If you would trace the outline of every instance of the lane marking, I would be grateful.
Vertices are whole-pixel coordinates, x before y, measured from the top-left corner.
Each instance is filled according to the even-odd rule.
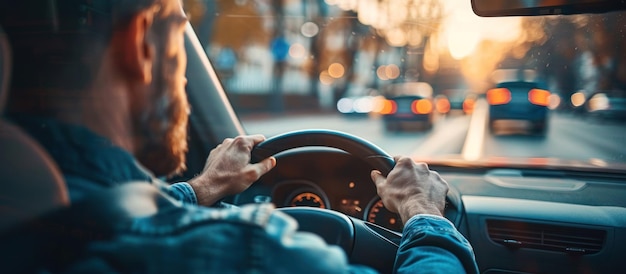
[[[464,143],[462,151],[462,156],[465,160],[470,161],[474,161],[478,160],[482,157],[486,128],[488,112],[488,106],[487,102],[483,99],[479,99],[476,103],[469,125],[469,128],[467,132],[467,136]]]
[[[443,151],[460,136],[468,130],[469,121],[468,123],[469,117],[462,116],[460,117],[456,117],[451,121],[446,121],[445,125],[439,124],[435,126],[434,132],[427,137],[411,155],[422,157],[430,157],[439,155]]]

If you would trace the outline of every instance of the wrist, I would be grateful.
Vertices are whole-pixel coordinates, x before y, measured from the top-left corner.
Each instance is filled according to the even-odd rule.
[[[399,214],[404,224],[412,217],[421,214],[425,214],[438,216],[443,217],[441,212],[438,207],[432,204],[425,203],[417,201],[418,202],[408,202],[403,205],[399,210]]]
[[[187,182],[192,188],[195,193],[197,201],[198,201],[198,205],[209,206],[217,202],[219,199],[218,195],[214,195],[215,191],[214,191],[208,186],[211,185],[207,182],[205,182],[205,179],[201,177],[197,177]]]

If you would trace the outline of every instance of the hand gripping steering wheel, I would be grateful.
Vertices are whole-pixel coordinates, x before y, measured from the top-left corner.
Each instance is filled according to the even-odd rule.
[[[278,209],[293,217],[298,221],[300,230],[314,233],[322,237],[327,243],[337,245],[344,249],[351,263],[368,265],[384,273],[392,272],[395,257],[401,235],[371,223],[360,220],[335,211],[325,209],[302,207],[291,207]],[[331,130],[314,129],[289,132],[269,138],[252,149],[252,162],[254,163],[281,152],[296,148],[317,146],[334,148],[342,150],[370,164],[372,168],[380,171],[386,177],[395,165],[394,159],[379,147],[364,139],[347,133]]]

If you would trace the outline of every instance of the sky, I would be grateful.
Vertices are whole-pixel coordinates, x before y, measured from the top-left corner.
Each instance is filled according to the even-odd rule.
[[[445,16],[441,31],[441,36],[439,40],[439,46],[443,48],[448,48],[453,58],[457,59],[461,59],[471,54],[482,40],[488,40],[505,42],[514,40],[521,34],[521,17],[515,17],[486,18],[475,15],[472,10],[470,0],[442,0],[445,11]]]

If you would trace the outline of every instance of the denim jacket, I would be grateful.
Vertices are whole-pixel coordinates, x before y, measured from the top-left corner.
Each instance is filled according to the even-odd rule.
[[[59,165],[68,186],[71,202],[78,202],[89,197],[90,193],[133,182],[144,182],[156,186],[168,202],[159,204],[155,213],[131,219],[115,224],[115,238],[105,241],[95,241],[89,244],[86,253],[66,270],[70,272],[109,272],[190,273],[376,273],[373,269],[363,266],[350,265],[343,251],[338,247],[328,245],[316,235],[297,231],[295,220],[274,208],[272,204],[259,204],[228,208],[209,208],[196,205],[197,199],[190,185],[186,183],[167,184],[156,178],[138,163],[131,154],[85,128],[61,123],[48,119],[19,117],[14,120],[43,145]],[[478,273],[472,248],[468,242],[449,221],[442,217],[423,214],[412,217],[406,224],[396,257],[394,273]]]

